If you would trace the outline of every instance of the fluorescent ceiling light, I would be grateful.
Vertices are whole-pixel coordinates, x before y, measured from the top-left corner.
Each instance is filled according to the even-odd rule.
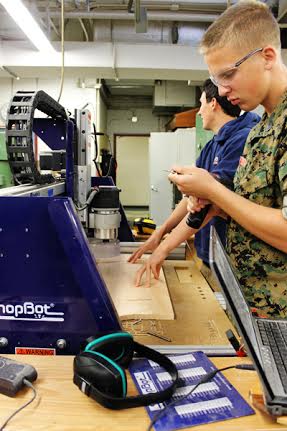
[[[11,17],[17,24],[34,45],[36,46],[39,51],[54,51],[54,49],[50,42],[38,24],[28,10],[24,5],[21,0],[0,0],[0,2],[7,11]]]

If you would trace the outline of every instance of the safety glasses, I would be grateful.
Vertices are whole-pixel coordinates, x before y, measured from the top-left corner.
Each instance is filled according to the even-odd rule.
[[[254,50],[253,50],[246,55],[235,63],[233,66],[223,71],[218,73],[215,75],[211,75],[210,78],[214,85],[218,86],[229,87],[231,83],[235,76],[240,65],[243,63],[255,54],[259,52],[263,51],[263,48],[258,48]]]

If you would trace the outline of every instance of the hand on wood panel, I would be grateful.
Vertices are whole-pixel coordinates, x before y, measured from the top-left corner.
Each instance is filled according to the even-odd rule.
[[[157,248],[160,243],[162,236],[160,232],[159,231],[155,231],[147,241],[146,241],[129,257],[128,262],[133,263],[134,263],[145,253],[149,251],[153,251]]]
[[[159,246],[152,254],[144,263],[140,269],[136,273],[135,285],[138,286],[151,287],[151,281],[152,275],[157,281],[159,278],[160,271],[167,254],[162,251]],[[145,273],[145,283],[142,283],[142,280]]]
[[[150,283],[151,287],[143,288],[139,288],[135,286],[135,282],[137,271],[144,266],[146,257],[138,260],[134,265],[127,262],[127,256],[121,255],[119,261],[109,261],[101,262],[97,265],[111,296],[116,309],[121,320],[130,319],[155,319],[174,320],[174,312],[162,268],[160,271],[158,279],[154,279],[152,273]]]

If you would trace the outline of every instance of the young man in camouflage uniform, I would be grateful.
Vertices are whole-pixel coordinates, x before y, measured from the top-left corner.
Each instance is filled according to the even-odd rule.
[[[266,109],[260,122],[249,134],[234,180],[234,193],[215,181],[209,173],[202,169],[174,166],[175,170],[185,175],[173,175],[169,176],[182,192],[209,200],[231,217],[227,238],[227,249],[235,268],[246,297],[250,305],[257,308],[263,315],[287,318],[287,219],[283,201],[287,196],[287,70],[281,58],[279,26],[265,4],[257,1],[246,1],[235,5],[227,9],[208,29],[202,41],[202,50],[209,68],[212,80],[218,87],[220,95],[225,96],[235,105],[239,105],[244,111],[250,111],[260,104]]]

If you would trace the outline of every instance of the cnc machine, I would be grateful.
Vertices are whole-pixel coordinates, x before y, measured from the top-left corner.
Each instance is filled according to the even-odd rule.
[[[90,156],[90,115],[88,109],[76,110],[75,118],[71,118],[64,108],[43,91],[33,92],[17,92],[9,105],[6,128],[6,143],[9,162],[16,186],[0,190],[0,321],[0,353],[76,354],[82,342],[93,333],[120,329],[120,323],[104,282],[98,270],[88,242],[89,236],[99,255],[107,250],[117,251],[118,240],[134,241],[119,200],[119,191],[110,177],[91,177]],[[46,143],[52,151],[61,151],[65,156],[65,169],[55,174],[41,172],[37,155],[37,136]],[[45,113],[47,118],[35,118],[35,110]]]

